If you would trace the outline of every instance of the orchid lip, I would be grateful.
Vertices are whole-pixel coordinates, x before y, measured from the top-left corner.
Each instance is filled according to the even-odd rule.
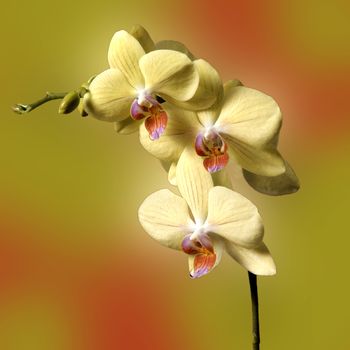
[[[168,121],[168,117],[166,112],[165,112],[156,98],[149,94],[148,94],[146,90],[140,90],[137,98],[133,101],[130,112],[132,118],[136,120],[140,120],[147,117],[145,121],[145,127],[147,130],[152,141],[159,139],[164,132]]]
[[[219,133],[217,132],[215,128],[211,127],[206,129],[205,131],[198,134],[195,141],[195,147],[196,153],[200,156],[204,157],[203,164],[205,168],[208,172],[213,173],[223,169],[229,161],[229,157],[227,152],[228,148],[226,143]]]
[[[206,233],[202,232],[201,233],[197,233],[195,237],[191,234],[186,235],[182,242],[182,250],[186,253],[190,255],[195,255],[200,254],[209,255],[214,253],[214,251],[213,244],[211,239]]]
[[[190,273],[190,277],[194,279],[197,278],[201,277],[205,275],[210,272],[215,265],[216,261],[216,257],[217,258],[215,253],[211,253],[213,254],[199,254],[195,256],[194,263],[194,268]]]
[[[132,104],[130,109],[130,113],[131,117],[135,120],[140,120],[146,117],[149,113],[148,108],[139,104],[137,99],[135,99]]]
[[[182,250],[188,255],[192,256],[193,262],[193,268],[190,272],[190,278],[198,278],[203,276],[212,270],[215,266],[217,257],[215,252],[213,243],[209,235],[204,232],[201,228],[192,234],[186,235],[182,242]],[[197,236],[193,237],[194,233]]]
[[[159,139],[160,137],[165,131],[167,125],[168,119],[166,112],[162,110],[163,109],[158,106],[156,107],[151,109],[151,114],[145,121],[145,127],[147,130],[152,141]]]
[[[209,173],[213,173],[217,172],[221,170],[225,167],[229,160],[229,157],[227,153],[226,153],[219,155],[215,155],[207,157],[204,159],[203,164],[205,168]]]
[[[135,120],[141,120],[146,118],[145,123],[145,127],[147,130],[152,141],[159,139],[164,132],[168,121],[168,117],[166,112],[165,112],[160,104],[155,97],[154,97],[145,90],[140,88],[138,91],[138,95],[133,101],[130,109],[130,113],[131,117]]]

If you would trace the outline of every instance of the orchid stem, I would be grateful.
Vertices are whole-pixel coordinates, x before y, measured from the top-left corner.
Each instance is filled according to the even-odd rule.
[[[12,107],[13,111],[19,114],[23,114],[28,113],[33,110],[42,105],[52,100],[59,99],[63,99],[67,94],[67,92],[63,93],[58,93],[46,92],[46,96],[30,104],[17,104]]]
[[[257,276],[254,274],[248,271],[251,298],[252,306],[252,334],[253,338],[252,347],[253,350],[259,350],[260,348],[260,339],[259,318],[259,310],[258,297],[257,280]]]

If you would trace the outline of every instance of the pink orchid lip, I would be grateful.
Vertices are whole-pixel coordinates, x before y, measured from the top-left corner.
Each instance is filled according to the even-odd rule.
[[[204,255],[206,254],[199,254],[195,256],[194,263],[194,267],[193,271],[190,272],[190,277],[194,279],[197,278],[201,277],[205,275],[210,272],[215,265],[216,258],[216,254]]]
[[[209,173],[213,173],[217,172],[221,170],[225,167],[229,160],[229,157],[227,153],[224,153],[224,154],[216,156],[211,156],[207,157],[203,160],[203,164],[205,168]]]
[[[164,132],[168,121],[168,117],[166,113],[163,109],[160,103],[151,95],[144,95],[140,102],[140,98],[136,98],[133,102],[130,109],[130,113],[131,117],[135,120],[141,120],[146,118],[145,122],[145,126],[147,130],[152,141],[159,139]]]
[[[210,156],[211,153],[209,148],[205,145],[204,140],[204,135],[201,133],[199,133],[196,138],[195,143],[195,147],[196,153],[200,156]]]
[[[143,94],[134,99],[134,100],[131,105],[130,112],[131,117],[136,120],[140,120],[150,115],[151,111],[155,107],[160,107],[160,102],[159,104],[156,98],[155,98],[151,95],[145,95]]]
[[[194,255],[194,269],[190,273],[190,278],[197,278],[203,276],[209,272],[215,265],[216,260],[216,256],[213,245],[208,234],[202,233],[195,239],[190,240],[191,235],[186,235],[182,242],[182,249],[186,254],[190,255]]]
[[[223,169],[229,161],[229,157],[227,151],[227,145],[224,140],[219,133],[212,129],[203,133],[199,133],[196,138],[195,143],[195,147],[196,153],[200,156],[204,157],[203,164],[205,168],[208,172],[213,173]]]
[[[159,139],[162,134],[164,133],[167,123],[168,120],[167,113],[160,109],[156,111],[150,116],[145,120],[145,127],[147,130],[149,134],[151,140],[155,140]]]
[[[214,250],[213,245],[209,236],[206,233],[202,233],[195,238],[196,239],[191,239],[191,234],[185,236],[185,237],[182,242],[182,250],[186,253],[190,255],[194,255],[200,253],[213,254]]]

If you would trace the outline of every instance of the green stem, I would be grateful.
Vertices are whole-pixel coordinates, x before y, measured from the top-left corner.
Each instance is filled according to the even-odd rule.
[[[260,339],[259,318],[259,310],[258,297],[257,280],[257,276],[254,274],[248,271],[249,278],[250,290],[252,306],[252,334],[253,338],[252,347],[253,350],[259,350],[260,348]]]
[[[29,104],[17,104],[12,107],[13,111],[19,114],[23,114],[28,113],[38,107],[52,100],[60,99],[64,98],[67,94],[67,92],[63,93],[57,93],[47,92],[45,96],[37,101],[33,103]]]

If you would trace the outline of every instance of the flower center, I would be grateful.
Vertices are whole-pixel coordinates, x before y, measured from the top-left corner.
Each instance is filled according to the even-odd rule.
[[[163,109],[161,105],[155,97],[143,90],[141,90],[136,98],[133,102],[131,106],[130,113],[131,117],[135,120],[140,120],[146,118],[145,122],[145,126],[149,134],[151,140],[155,140],[159,138],[164,132],[167,124],[168,118],[166,113]]]
[[[211,173],[216,172],[222,169],[228,163],[229,157],[227,153],[227,145],[224,140],[218,132],[211,128],[203,132],[198,134],[195,141],[195,147],[196,153],[200,156],[204,157],[203,164],[207,171]]]
[[[182,249],[186,254],[194,256],[193,266],[193,270],[189,273],[192,278],[197,278],[202,276],[208,273],[215,265],[216,259],[216,255],[214,251],[214,247],[212,242],[209,236],[201,230],[188,235],[186,235],[182,242]]]
[[[141,90],[138,95],[137,99],[137,103],[139,106],[143,106],[147,108],[151,108],[153,104],[156,104],[157,102],[153,97],[152,95],[146,94],[148,93],[144,90]]]

